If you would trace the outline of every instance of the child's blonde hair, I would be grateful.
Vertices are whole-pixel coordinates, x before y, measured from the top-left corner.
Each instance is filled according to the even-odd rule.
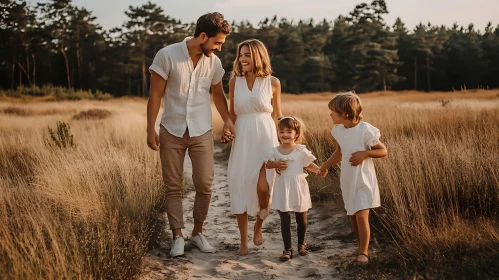
[[[278,119],[277,130],[284,129],[291,129],[296,131],[297,136],[295,139],[295,143],[302,143],[304,131],[305,129],[303,123],[298,118],[291,116],[285,116]],[[280,138],[279,140],[278,138],[279,142],[280,144]]]
[[[355,122],[361,121],[363,117],[361,113],[362,109],[361,102],[360,98],[355,93],[351,92],[339,94],[330,100],[328,106],[330,110],[345,116],[348,119]]]
[[[265,77],[272,74],[272,70],[269,55],[267,49],[264,44],[260,41],[256,39],[250,39],[242,42],[238,44],[237,48],[236,57],[233,63],[233,68],[232,77],[237,76],[243,76],[244,72],[242,71],[242,67],[239,61],[240,56],[240,52],[243,46],[247,46],[249,49],[253,66],[252,72],[257,77]]]

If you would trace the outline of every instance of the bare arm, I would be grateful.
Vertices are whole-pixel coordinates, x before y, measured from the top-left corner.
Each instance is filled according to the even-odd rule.
[[[220,82],[216,84],[211,86],[213,96],[213,100],[218,112],[222,118],[224,122],[228,120],[229,116],[227,100],[224,93],[223,89],[222,82]]]
[[[327,161],[322,164],[317,173],[319,176],[324,177],[327,175],[328,171],[329,168],[337,164],[341,161],[342,155],[341,148],[336,142],[336,148],[332,155],[331,155]]]
[[[277,168],[281,170],[285,170],[287,168],[287,164],[286,161],[281,159],[282,160],[276,161],[268,161],[265,165],[267,169],[272,169]]]
[[[281,87],[280,80],[277,78],[272,76],[271,79],[271,83],[273,91],[272,105],[273,107],[273,117],[276,123],[277,123],[278,118],[282,117],[281,104]]]
[[[321,168],[323,168],[328,169],[337,164],[341,161],[342,155],[341,149],[339,145],[336,142],[336,148],[332,155],[331,155],[327,161],[322,164]]]
[[[235,77],[234,77],[230,79],[229,84],[229,107],[229,113],[233,123],[235,124],[237,119],[237,115],[235,114],[234,105],[234,95],[235,81]]]
[[[351,158],[348,160],[350,161],[352,166],[356,166],[360,164],[364,160],[368,158],[379,158],[387,156],[388,152],[386,147],[383,143],[379,142],[377,142],[379,143],[373,146],[372,146],[370,150],[363,151],[359,151],[352,154]]]
[[[167,81],[154,71],[151,71],[150,88],[150,94],[147,105],[147,143],[150,148],[154,150],[158,150],[160,145],[159,140],[159,136],[155,130],[155,125],[157,116],[160,108],[161,102],[167,82]]]
[[[376,145],[371,147],[371,150],[369,150],[365,151],[370,158],[379,158],[387,156],[388,152],[386,147],[383,143],[379,142]]]
[[[235,136],[235,131],[234,126],[229,114],[227,102],[223,89],[222,83],[221,81],[211,87],[212,88],[213,100],[216,108],[222,118],[224,122],[223,134],[221,141],[225,143],[231,142]]]
[[[310,164],[310,165],[306,167],[306,169],[314,173],[317,173],[318,172],[320,168],[314,163]]]

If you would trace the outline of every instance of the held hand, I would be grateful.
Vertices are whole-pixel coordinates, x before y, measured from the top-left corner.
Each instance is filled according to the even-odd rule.
[[[317,176],[322,177],[320,178],[325,178],[328,172],[328,169],[325,168],[321,166],[319,170],[317,172]]]
[[[356,166],[360,164],[368,157],[366,152],[364,151],[359,151],[354,153],[353,153],[349,160],[351,166]]]
[[[280,172],[287,169],[287,165],[286,160],[282,159],[277,162],[276,163],[276,169],[280,170],[279,171],[278,174],[280,174]]]
[[[231,120],[224,122],[223,133],[221,140],[222,143],[228,143],[232,141],[235,137],[235,131],[234,126]]]
[[[153,132],[148,132],[147,137],[147,146],[153,150],[158,150],[160,145],[159,136],[156,131],[151,131]]]
[[[287,164],[285,160],[283,159],[282,159],[278,161],[271,161],[267,162],[266,167],[267,168],[271,169],[275,169],[277,175],[281,175],[282,171],[285,171],[283,170],[287,169]]]

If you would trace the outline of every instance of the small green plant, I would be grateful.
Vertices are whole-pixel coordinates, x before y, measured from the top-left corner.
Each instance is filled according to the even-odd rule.
[[[49,127],[48,128],[50,136],[51,139],[53,143],[51,143],[48,139],[46,142],[48,145],[53,146],[54,144],[59,148],[72,148],[76,147],[76,144],[74,143],[73,136],[70,131],[70,125],[67,123],[58,121],[57,124],[56,130],[54,130]]]

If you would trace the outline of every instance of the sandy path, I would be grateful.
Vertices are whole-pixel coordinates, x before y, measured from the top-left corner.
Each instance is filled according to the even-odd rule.
[[[144,261],[144,273],[139,279],[295,279],[343,279],[350,278],[345,268],[352,259],[346,256],[353,250],[352,236],[348,228],[345,214],[341,211],[333,211],[329,213],[319,207],[312,208],[309,212],[307,240],[311,248],[308,256],[299,256],[295,250],[295,256],[290,262],[282,262],[277,259],[282,254],[283,246],[280,231],[280,224],[278,214],[274,211],[264,223],[263,229],[265,242],[260,246],[253,246],[252,241],[252,231],[250,231],[250,250],[248,256],[237,256],[239,237],[235,216],[230,214],[230,202],[226,174],[227,163],[218,161],[215,165],[215,177],[212,192],[212,200],[204,232],[211,244],[217,249],[216,253],[207,254],[201,252],[186,239],[185,255],[177,258],[168,258],[169,244],[165,244],[164,248],[155,249],[147,254]],[[192,210],[195,192],[190,192],[184,200],[184,208],[186,227],[183,231],[184,236],[189,236],[192,229]],[[293,246],[296,251],[296,224],[292,221]],[[190,171],[190,162],[186,160],[185,168],[186,172]],[[249,228],[253,229],[254,219],[251,218]],[[217,149],[216,154],[222,151]]]

